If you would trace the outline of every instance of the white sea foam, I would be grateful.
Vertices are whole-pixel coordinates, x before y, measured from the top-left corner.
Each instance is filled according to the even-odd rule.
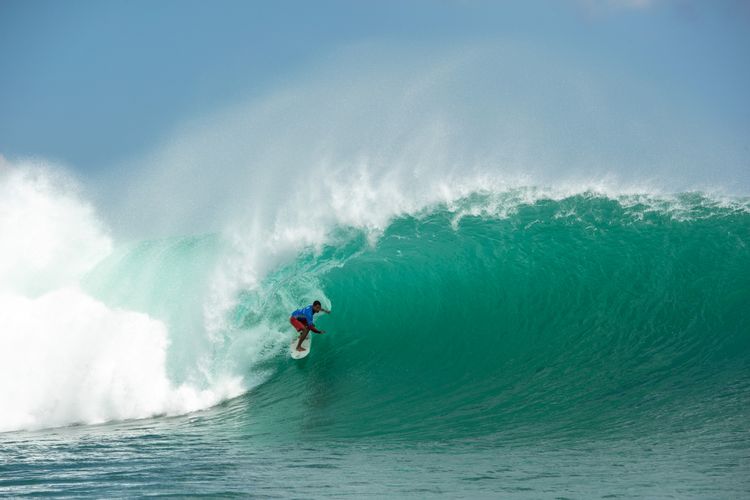
[[[166,355],[170,342],[168,327],[163,323],[140,312],[112,308],[90,296],[79,287],[80,278],[110,252],[112,244],[91,206],[80,199],[73,181],[59,170],[39,165],[25,164],[16,167],[5,165],[0,173],[0,341],[0,431],[35,428],[181,413],[208,407],[224,399],[240,394],[244,389],[241,377],[215,375],[208,385],[174,384],[167,375]]]
[[[208,407],[227,397],[238,394],[243,389],[237,380],[225,379],[220,387],[200,390],[187,384],[176,386],[168,379],[165,365],[168,333],[164,324],[141,313],[111,309],[74,287],[52,291],[34,299],[6,293],[0,294],[0,321],[3,331],[0,337],[0,398],[3,402],[3,410],[0,416],[0,431],[56,426],[74,423],[95,423],[118,419],[141,418],[161,414],[179,414]]]

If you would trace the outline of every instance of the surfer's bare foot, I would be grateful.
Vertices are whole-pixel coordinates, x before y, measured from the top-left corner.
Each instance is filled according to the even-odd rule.
[[[301,347],[297,347],[297,349],[296,350],[300,352],[307,350]]]

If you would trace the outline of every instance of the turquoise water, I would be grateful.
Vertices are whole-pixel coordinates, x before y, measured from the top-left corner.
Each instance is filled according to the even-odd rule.
[[[0,495],[132,496],[146,493],[281,496],[422,496],[443,493],[450,496],[739,498],[750,495],[750,219],[747,200],[718,200],[695,192],[660,198],[645,194],[614,197],[585,193],[559,198],[518,199],[517,193],[477,193],[449,205],[437,205],[394,218],[381,232],[336,226],[322,243],[277,260],[260,279],[235,288],[219,320],[207,321],[206,303],[216,303],[215,270],[229,256],[229,246],[219,234],[137,242],[117,248],[82,279],[82,290],[111,308],[139,311],[169,326],[164,368],[171,382],[209,391],[224,374],[241,378],[243,390],[218,397],[216,404],[188,413],[166,406],[146,418],[105,418],[100,424],[81,413],[62,426],[13,429],[0,435]],[[299,363],[285,351],[293,332],[286,322],[289,311],[318,297],[334,311],[317,319],[326,334],[314,337],[311,354]]]

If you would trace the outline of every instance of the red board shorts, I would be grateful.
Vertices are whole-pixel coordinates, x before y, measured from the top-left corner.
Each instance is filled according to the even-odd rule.
[[[304,324],[296,318],[294,317],[290,317],[290,322],[293,327],[299,332],[303,331],[307,326],[308,325]]]

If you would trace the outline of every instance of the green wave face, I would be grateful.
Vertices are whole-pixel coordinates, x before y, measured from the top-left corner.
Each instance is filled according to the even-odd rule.
[[[345,242],[305,256],[267,280],[268,301],[293,295],[301,280],[314,280],[333,306],[333,315],[318,318],[318,326],[329,332],[315,338],[311,355],[302,362],[293,362],[281,353],[275,359],[271,378],[248,395],[253,433],[327,439],[366,437],[406,440],[487,438],[524,439],[578,435],[591,437],[670,432],[696,428],[709,433],[743,435],[742,426],[750,416],[747,402],[750,397],[750,215],[745,205],[724,206],[697,195],[683,195],[669,202],[579,195],[559,200],[540,200],[501,213],[486,209],[491,200],[480,195],[463,201],[463,205],[399,218],[371,246],[363,234],[347,233]],[[283,325],[285,312],[280,307],[273,316]]]

